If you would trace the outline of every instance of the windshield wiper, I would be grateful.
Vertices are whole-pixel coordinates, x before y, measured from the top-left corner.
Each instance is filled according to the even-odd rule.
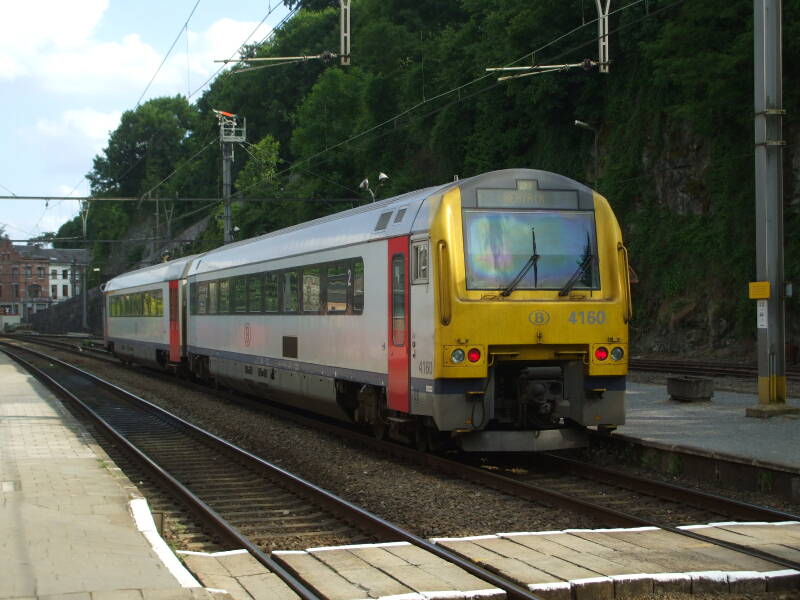
[[[590,265],[594,263],[595,255],[588,253],[571,277],[559,291],[558,296],[562,297],[568,295],[571,290],[585,272]]]
[[[535,230],[532,226],[531,230],[532,236],[532,253],[526,263],[518,274],[501,292],[501,296],[508,297],[533,266],[534,272],[534,287],[538,287],[538,261],[540,256],[537,252],[536,243]]]

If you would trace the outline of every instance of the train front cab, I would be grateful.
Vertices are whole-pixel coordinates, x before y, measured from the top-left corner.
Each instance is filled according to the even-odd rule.
[[[628,357],[628,322],[631,312],[626,253],[617,221],[606,200],[588,188],[568,178],[540,171],[515,170],[491,173],[468,180],[444,193],[432,215],[430,240],[434,278],[434,328],[433,393],[415,392],[418,407],[427,405],[438,430],[453,432],[460,447],[470,451],[535,451],[579,447],[586,443],[585,427],[612,428],[625,422],[624,399]]]

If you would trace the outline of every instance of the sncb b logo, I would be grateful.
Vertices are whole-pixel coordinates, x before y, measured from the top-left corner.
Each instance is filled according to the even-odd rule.
[[[543,310],[539,310],[530,313],[528,318],[531,323],[535,325],[543,325],[547,324],[550,320],[550,316],[548,312]]]

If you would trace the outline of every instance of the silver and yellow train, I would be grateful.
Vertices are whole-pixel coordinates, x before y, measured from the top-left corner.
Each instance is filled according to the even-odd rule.
[[[617,221],[606,199],[572,179],[539,170],[513,169],[493,172],[413,192],[222,247],[212,251],[120,275],[104,285],[107,345],[123,360],[161,366],[326,415],[372,427],[378,436],[386,434],[424,446],[450,442],[468,451],[537,451],[584,445],[586,427],[608,428],[623,424],[631,310],[627,258]]]

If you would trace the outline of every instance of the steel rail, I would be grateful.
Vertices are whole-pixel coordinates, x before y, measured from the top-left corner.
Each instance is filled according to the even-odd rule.
[[[589,464],[565,457],[547,453],[542,457],[563,470],[569,471],[581,477],[614,484],[644,493],[675,500],[714,512],[723,512],[737,519],[756,521],[800,521],[800,516],[748,503],[706,492],[683,487],[669,483],[650,480],[619,471]]]
[[[698,362],[674,360],[644,359],[631,359],[628,367],[632,370],[681,374],[693,374],[711,376],[752,377],[757,376],[757,367],[752,364],[741,364],[717,362]],[[800,367],[788,367],[786,371],[787,379],[795,381],[800,379]]]
[[[83,355],[92,355],[98,359],[119,364],[121,362],[117,358],[105,349],[94,346],[85,346],[81,344],[54,341],[52,336],[43,336],[45,339],[30,335],[0,335],[2,337],[9,339],[32,343],[42,346]],[[82,338],[75,338],[68,336],[60,336],[64,339],[71,339],[77,341],[82,341]]]
[[[261,550],[186,487],[142,452],[75,395],[42,370],[20,356],[4,347],[3,352],[17,362],[58,395],[67,399],[106,433],[110,438],[149,470],[154,475],[164,483],[207,523],[230,542],[238,544],[245,548],[263,565],[278,576],[304,600],[323,600],[320,596],[307,587],[288,570]],[[66,366],[68,364],[51,357],[47,357],[29,349],[23,350]],[[69,367],[91,379],[95,377],[72,366]],[[1,346],[10,346],[1,341]]]
[[[393,540],[399,539],[419,547],[461,568],[469,573],[506,592],[508,597],[529,600],[542,600],[528,589],[481,566],[447,549],[403,529],[317,486],[198,427],[115,385],[77,367],[30,349],[16,348],[53,362],[92,381],[97,385],[107,388],[144,407],[150,412],[156,414],[222,446],[238,456],[259,465],[293,486],[337,509],[341,513],[346,514],[349,521],[361,524],[365,529],[376,532]],[[296,580],[288,571],[259,549],[182,484],[137,449],[125,438],[99,417],[84,403],[53,379],[26,361],[20,359],[21,364],[29,365],[37,376],[41,375],[45,383],[66,396],[102,426],[114,439],[122,444],[179,493],[190,505],[251,552],[263,564],[278,575],[304,598],[318,598],[301,582]],[[12,346],[1,341],[0,346]],[[18,359],[10,352],[6,352],[13,358]]]

